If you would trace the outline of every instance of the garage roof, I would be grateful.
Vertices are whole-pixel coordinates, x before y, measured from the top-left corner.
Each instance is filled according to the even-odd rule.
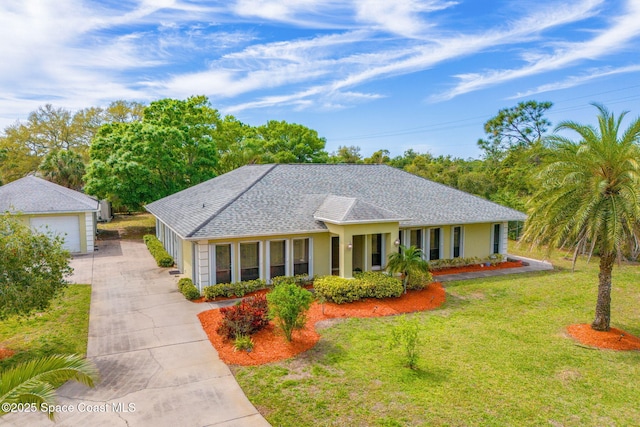
[[[100,208],[98,201],[84,194],[34,176],[27,176],[0,187],[0,212],[25,213],[53,213],[96,211]]]

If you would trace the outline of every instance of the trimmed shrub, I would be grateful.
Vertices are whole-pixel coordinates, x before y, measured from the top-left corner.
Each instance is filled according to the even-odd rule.
[[[317,296],[321,299],[339,304],[356,301],[365,298],[379,298],[398,297],[402,294],[403,290],[402,282],[398,279],[382,273],[372,272],[358,273],[355,279],[347,279],[334,276],[325,276],[317,278],[314,283],[314,289]]]
[[[362,282],[362,298],[375,298],[379,299],[391,297],[398,297],[402,295],[403,289],[402,282],[396,278],[383,273],[375,272],[364,272],[355,276]]]
[[[294,329],[300,329],[304,327],[306,314],[314,298],[312,293],[294,283],[281,283],[268,293],[266,297],[268,302],[269,314],[269,318],[275,320],[289,342],[292,340],[292,333]]]
[[[184,283],[181,289],[182,294],[184,295],[186,299],[190,300],[194,300],[198,298],[201,296],[199,291],[196,286],[192,283]]]
[[[433,280],[433,275],[429,272],[418,272],[409,276],[407,283],[407,290],[421,290],[427,288]]]
[[[142,237],[149,251],[156,261],[157,265],[161,267],[170,267],[174,265],[174,259],[167,253],[162,244],[154,235],[149,234]]]
[[[183,287],[186,285],[194,285],[191,279],[186,277],[180,279],[177,284],[178,290],[181,292],[183,292]]]
[[[204,295],[207,300],[213,300],[217,297],[242,297],[248,293],[267,288],[267,285],[265,281],[261,279],[257,279],[249,281],[230,283],[212,285],[203,287],[203,291]]]
[[[235,339],[242,336],[248,336],[262,329],[268,325],[268,320],[267,316],[268,310],[267,300],[263,295],[256,296],[247,298],[233,306],[220,308],[220,312],[222,316],[222,320],[221,324],[217,330],[218,334],[228,339]]]

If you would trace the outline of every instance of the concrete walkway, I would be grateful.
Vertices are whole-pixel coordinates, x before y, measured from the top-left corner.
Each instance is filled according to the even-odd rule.
[[[93,389],[74,383],[68,383],[58,390],[59,404],[70,405],[74,412],[59,412],[56,419],[59,426],[172,426],[270,426],[243,393],[229,369],[219,358],[203,330],[196,316],[199,312],[210,308],[209,304],[194,304],[189,302],[177,291],[174,278],[168,274],[168,269],[158,268],[143,243],[116,240],[100,242],[99,249],[95,254],[78,257],[71,262],[76,271],[73,281],[77,283],[92,283],[92,293],[88,348],[87,356],[97,364],[102,381]],[[44,414],[9,414],[0,419],[0,425],[23,426],[52,426]]]
[[[441,282],[446,282],[464,280],[486,277],[501,276],[529,272],[553,270],[553,267],[551,263],[518,256],[508,255],[509,258],[521,260],[525,265],[521,267],[493,270],[481,271],[453,274],[441,275],[435,276],[435,279]]]

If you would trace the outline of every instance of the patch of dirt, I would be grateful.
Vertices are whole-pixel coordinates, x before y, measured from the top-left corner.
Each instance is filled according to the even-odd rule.
[[[575,369],[564,369],[557,373],[556,376],[559,379],[564,383],[567,384],[579,379],[583,376],[582,375],[581,373]]]
[[[316,323],[333,319],[341,319],[349,317],[375,317],[393,315],[404,313],[434,309],[443,304],[445,300],[445,290],[439,282],[430,283],[429,288],[419,291],[411,291],[397,298],[375,299],[368,299],[345,304],[324,303],[324,313],[322,305],[314,302],[307,314],[307,321],[303,329],[294,331],[292,342],[288,342],[272,322],[264,329],[253,335],[254,349],[250,352],[242,351],[234,352],[232,341],[225,341],[216,331],[221,321],[219,309],[208,310],[198,315],[204,330],[219,354],[220,359],[228,364],[247,365],[259,365],[278,361],[290,358],[310,349],[318,342],[320,336],[315,327]]]
[[[99,229],[98,232],[97,236],[97,240],[103,241],[108,240],[117,240],[120,238],[118,230],[109,230]]]
[[[619,329],[613,328],[606,332],[598,331],[593,330],[589,324],[575,324],[567,327],[567,331],[569,335],[584,345],[604,349],[608,349],[625,351],[632,350],[640,351],[640,338],[639,338]]]
[[[15,353],[15,351],[5,348],[0,348],[0,360],[6,359],[12,357]]]
[[[461,267],[448,267],[435,270],[431,272],[433,276],[464,273],[468,272],[485,271],[512,268],[522,267],[523,265],[521,261],[507,261],[494,265],[486,266],[483,264],[479,264]]]

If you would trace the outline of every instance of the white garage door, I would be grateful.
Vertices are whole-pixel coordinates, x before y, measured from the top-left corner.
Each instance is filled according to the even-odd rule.
[[[81,251],[80,238],[80,233],[79,220],[78,216],[58,216],[54,217],[34,217],[29,220],[32,227],[42,232],[63,236],[65,240],[63,247],[72,253],[78,253]]]

